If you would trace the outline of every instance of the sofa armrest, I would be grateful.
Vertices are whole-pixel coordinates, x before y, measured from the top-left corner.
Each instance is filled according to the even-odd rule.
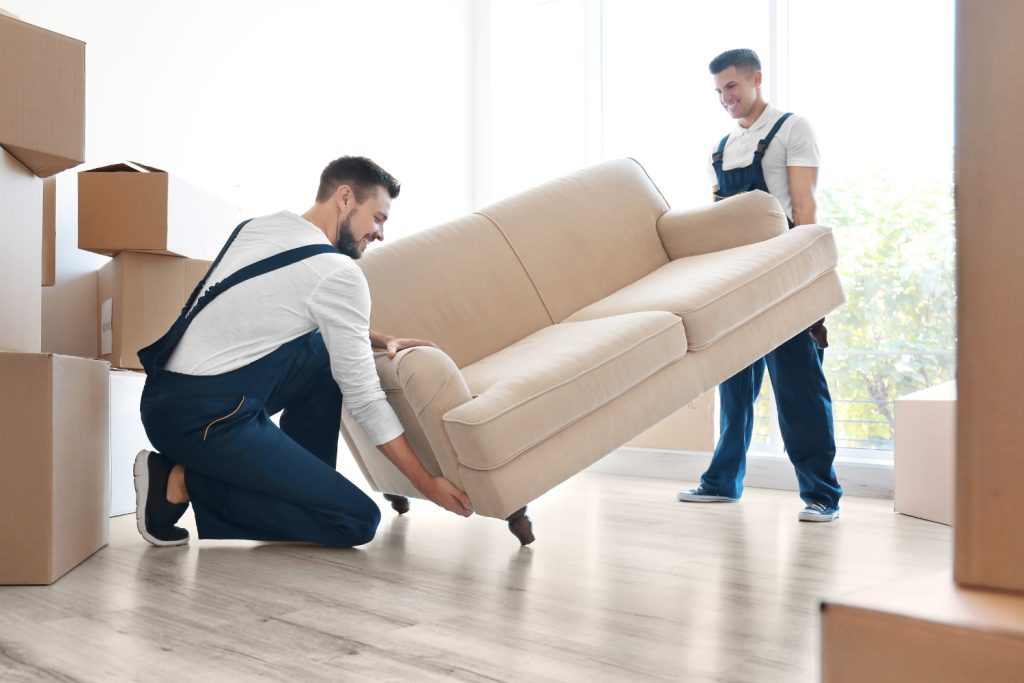
[[[670,260],[701,254],[714,252],[763,241],[787,233],[788,223],[780,204],[773,196],[761,191],[752,191],[731,197],[704,207],[688,210],[674,210],[663,214],[656,224],[659,236]]]
[[[451,409],[473,399],[461,373],[451,358],[440,349],[424,346],[401,350],[394,359],[389,359],[386,354],[376,354],[375,359],[382,386],[405,429],[414,450],[426,469],[435,475],[440,474],[459,486],[457,458],[442,421],[442,416]]]

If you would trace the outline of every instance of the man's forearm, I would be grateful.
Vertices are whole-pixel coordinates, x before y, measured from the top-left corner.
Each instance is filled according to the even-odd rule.
[[[793,205],[793,219],[794,225],[816,224],[816,203],[812,203],[798,206]]]
[[[404,432],[398,437],[378,446],[377,447],[413,485],[416,489],[422,492],[426,483],[433,477],[422,465],[412,449]]]

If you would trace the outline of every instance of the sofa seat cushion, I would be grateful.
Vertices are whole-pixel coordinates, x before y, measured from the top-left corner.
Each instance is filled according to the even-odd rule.
[[[836,268],[839,259],[831,230],[818,225],[804,225],[768,240],[721,251],[677,259],[629,285],[569,316],[566,322],[591,320],[635,311],[656,310],[671,312],[682,318],[690,350],[700,350]]]
[[[553,324],[461,370],[474,398],[444,414],[443,420],[461,465],[482,470],[498,468],[531,447],[617,397],[684,355],[687,345],[680,318],[664,311],[632,313],[583,322]]]

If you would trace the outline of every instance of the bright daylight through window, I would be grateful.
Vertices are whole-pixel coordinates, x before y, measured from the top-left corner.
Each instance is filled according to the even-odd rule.
[[[955,324],[952,171],[953,141],[953,0],[884,1],[870,0],[853,5],[832,0],[756,1],[731,3],[728,39],[713,29],[720,7],[701,11],[695,3],[607,0],[603,3],[603,157],[637,156],[675,206],[690,206],[710,201],[705,165],[710,146],[733,125],[718,108],[705,64],[722,49],[750,46],[763,56],[767,99],[777,107],[806,116],[815,130],[822,156],[818,193],[818,222],[833,227],[840,252],[840,270],[849,302],[829,317],[830,343],[825,364],[834,402],[837,444],[846,457],[890,459],[893,440],[893,402],[898,397],[954,377]],[[768,382],[761,392],[755,450],[781,451]]]
[[[640,161],[674,208],[699,206],[712,200],[707,165],[712,146],[735,125],[720,108],[707,67],[711,58],[727,48],[750,47],[760,54],[764,68],[764,96],[773,106],[805,116],[815,130],[822,159],[817,196],[817,222],[834,228],[848,303],[828,318],[830,345],[824,362],[833,398],[839,457],[891,460],[894,399],[954,377],[955,322],[952,173],[954,0],[865,0],[854,4],[832,0],[737,0],[713,5],[669,0],[497,0],[483,23],[490,36],[478,56],[486,66],[487,79],[477,78],[478,145],[476,202],[480,205],[600,160],[633,157]],[[762,390],[754,451],[782,452],[768,382]]]

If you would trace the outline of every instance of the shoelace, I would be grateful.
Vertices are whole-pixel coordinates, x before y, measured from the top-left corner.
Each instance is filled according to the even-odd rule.
[[[814,503],[807,506],[810,510],[817,512],[824,512],[827,510],[827,506],[821,503]]]

